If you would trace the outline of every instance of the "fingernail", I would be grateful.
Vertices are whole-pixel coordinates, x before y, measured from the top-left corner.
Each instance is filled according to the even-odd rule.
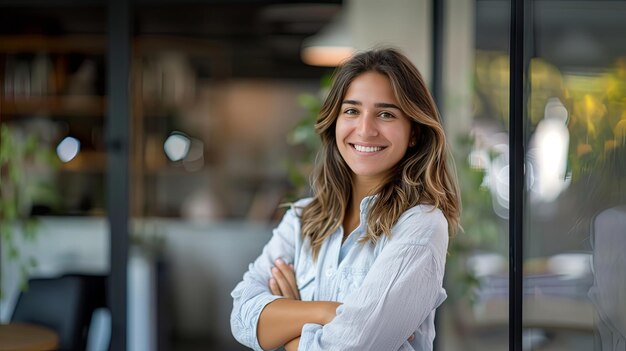
[[[278,271],[279,270],[275,267],[273,267],[272,270],[273,273],[277,273]]]
[[[279,258],[275,260],[275,263],[279,265],[285,264],[284,263],[284,261],[280,258]]]

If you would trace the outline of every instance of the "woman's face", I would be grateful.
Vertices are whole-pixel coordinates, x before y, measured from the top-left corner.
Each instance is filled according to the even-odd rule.
[[[408,147],[411,136],[411,123],[409,119],[400,109],[387,76],[376,72],[366,72],[356,77],[348,87],[337,119],[335,133],[337,146],[341,155],[354,174],[357,181],[364,181],[370,184],[380,184],[385,176],[404,156]]]

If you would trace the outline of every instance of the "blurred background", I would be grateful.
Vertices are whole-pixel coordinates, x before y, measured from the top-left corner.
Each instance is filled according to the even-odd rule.
[[[75,342],[79,349],[108,350],[113,320],[123,320],[129,350],[244,350],[230,334],[231,291],[269,238],[284,210],[279,204],[309,194],[307,180],[318,144],[312,126],[335,66],[355,52],[378,46],[395,46],[407,54],[429,82],[439,106],[454,157],[463,195],[463,232],[451,240],[445,282],[449,297],[437,313],[437,350],[508,350],[509,84],[509,31],[511,4],[509,0],[281,1],[136,1],[130,8],[129,86],[111,81],[107,56],[119,37],[112,37],[107,1],[0,1],[0,233],[1,268],[0,323],[27,320],[29,299],[43,282],[53,284],[68,277],[82,281],[82,325]],[[526,163],[524,230],[524,350],[624,350],[626,331],[626,257],[626,103],[626,1],[533,0],[525,31],[529,39],[524,119]],[[106,138],[112,107],[111,92],[128,91],[128,102],[116,107],[129,112],[121,131],[128,133],[128,169],[111,163],[111,153],[120,148]],[[128,250],[126,310],[110,305],[108,282],[118,268],[111,261],[111,249],[121,245]],[[128,245],[112,233],[107,210],[114,200],[128,208]],[[107,175],[127,171],[128,191],[108,188]],[[53,306],[65,299],[47,288],[36,300]],[[112,318],[111,311],[125,311],[127,316]],[[65,329],[58,335],[66,343]]]

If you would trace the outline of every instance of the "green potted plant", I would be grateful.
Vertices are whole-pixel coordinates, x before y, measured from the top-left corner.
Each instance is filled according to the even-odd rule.
[[[38,223],[37,217],[31,216],[31,207],[33,203],[38,202],[52,204],[58,200],[55,189],[51,184],[37,180],[35,173],[43,167],[58,167],[58,161],[53,152],[47,148],[42,146],[34,134],[23,136],[15,129],[4,123],[0,123],[0,248],[5,259],[18,265],[21,275],[21,286],[24,290],[27,286],[27,279],[29,271],[37,265],[36,257],[25,257],[20,251],[20,242],[32,242],[36,240]],[[3,292],[0,284],[0,298],[2,298]]]

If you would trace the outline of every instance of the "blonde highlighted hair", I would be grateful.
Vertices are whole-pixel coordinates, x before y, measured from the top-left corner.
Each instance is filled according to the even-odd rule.
[[[377,72],[389,78],[395,96],[403,113],[411,120],[411,127],[416,143],[408,148],[403,158],[399,161],[376,191],[377,196],[368,209],[365,241],[376,242],[381,235],[391,236],[391,230],[404,211],[419,204],[429,204],[440,209],[448,221],[451,234],[459,226],[460,200],[456,179],[447,165],[448,150],[444,133],[435,103],[418,69],[402,54],[394,49],[378,49],[357,54],[338,68],[333,77],[333,82],[328,95],[322,106],[315,128],[321,139],[321,144],[311,182],[315,198],[301,210],[302,236],[310,238],[313,256],[317,258],[322,242],[341,226],[351,198],[352,184],[352,172],[341,156],[336,145],[335,128],[341,105],[349,85],[356,77],[366,72]]]

